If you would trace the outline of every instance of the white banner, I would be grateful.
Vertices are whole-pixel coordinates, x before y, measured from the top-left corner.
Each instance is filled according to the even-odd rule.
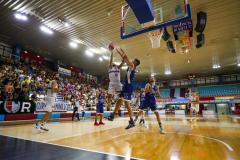
[[[71,76],[71,70],[66,69],[61,67],[58,68],[58,73],[66,75]]]
[[[71,111],[73,110],[72,106],[70,102],[56,102],[53,108],[53,112],[64,112]],[[44,101],[37,101],[36,104],[36,111],[38,112],[45,111],[46,106],[46,102]]]

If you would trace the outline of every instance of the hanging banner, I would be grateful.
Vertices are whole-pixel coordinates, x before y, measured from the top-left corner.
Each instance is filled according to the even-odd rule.
[[[177,24],[173,25],[173,30],[174,34],[175,34],[182,31],[187,30],[192,30],[193,29],[192,20],[191,19],[183,22],[181,22]]]
[[[58,73],[69,76],[71,76],[71,70],[66,69],[61,67],[58,68]]]

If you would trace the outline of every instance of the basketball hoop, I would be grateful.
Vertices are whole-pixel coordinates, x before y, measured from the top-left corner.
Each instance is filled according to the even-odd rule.
[[[152,46],[152,48],[159,48],[160,46],[160,42],[163,34],[162,29],[158,30],[155,30],[147,33],[147,35],[149,38],[151,42]]]

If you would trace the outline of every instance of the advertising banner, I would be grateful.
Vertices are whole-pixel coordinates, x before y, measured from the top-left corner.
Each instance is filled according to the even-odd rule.
[[[22,102],[18,101],[0,101],[0,114],[17,114],[30,113],[34,113],[35,108],[36,106],[34,102],[32,101],[26,101]]]
[[[63,112],[72,111],[73,109],[71,103],[69,102],[59,101],[61,102],[56,102],[53,108],[53,112]],[[42,101],[37,101],[36,104],[36,110],[37,112],[41,112],[47,110],[45,109],[46,107],[46,102]]]

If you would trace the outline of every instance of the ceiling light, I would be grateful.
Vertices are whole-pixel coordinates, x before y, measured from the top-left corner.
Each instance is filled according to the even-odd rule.
[[[24,14],[19,13],[15,13],[14,15],[16,19],[24,21],[27,21],[28,19],[28,17]]]
[[[71,40],[73,41],[80,44],[84,44],[84,41],[77,39],[73,39],[75,40]]]
[[[103,58],[101,57],[100,56],[98,60],[101,62],[103,61]]]
[[[85,52],[87,56],[92,57],[93,57],[94,54],[90,51],[89,50],[85,50],[87,51]]]
[[[70,23],[69,22],[65,22],[63,23],[65,27],[69,27],[70,25]]]
[[[190,64],[190,60],[187,60],[187,63]]]
[[[218,64],[214,64],[212,67],[213,69],[217,69],[222,67]]]
[[[42,31],[47,34],[52,35],[53,33],[53,31],[49,28],[43,25],[41,26],[40,27],[41,31]]]
[[[173,73],[170,71],[165,71],[165,75],[171,75]]]
[[[107,49],[103,47],[99,48],[102,50],[100,51],[107,52]]]
[[[122,64],[120,63],[122,62],[113,62],[113,64],[118,65]]]
[[[95,48],[89,48],[89,51],[94,52],[96,51]]]
[[[59,17],[58,20],[58,21],[66,27],[69,27],[71,25],[70,22],[69,22],[65,19]]]
[[[240,63],[238,63],[237,66],[240,67]]]
[[[107,60],[111,59],[107,56],[103,56],[103,59]]]
[[[74,42],[70,42],[69,45],[70,47],[75,49],[76,48],[78,47],[78,44]]]

